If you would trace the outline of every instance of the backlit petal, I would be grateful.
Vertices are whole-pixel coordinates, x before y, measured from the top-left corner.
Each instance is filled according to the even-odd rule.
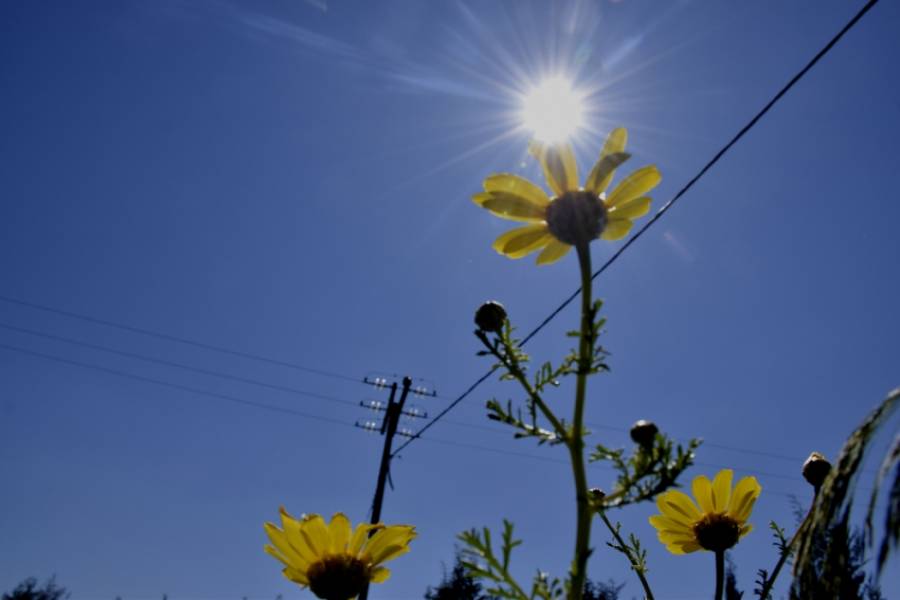
[[[703,475],[699,475],[693,479],[692,486],[692,492],[701,510],[705,513],[711,513],[715,511],[715,505],[713,501],[713,487],[711,482],[707,476]]]
[[[306,572],[301,570],[290,567],[286,567],[282,572],[285,577],[289,580],[304,586],[309,586],[309,581],[307,577]]]
[[[626,202],[621,203],[610,209],[608,214],[610,219],[635,219],[644,215],[649,211],[651,204],[651,197],[643,196]]]
[[[681,550],[683,554],[691,553],[700,550],[701,548],[700,544],[696,542],[692,542],[681,545]]]
[[[351,525],[349,519],[342,513],[335,513],[332,518],[328,528],[328,534],[330,538],[331,552],[336,553],[343,553],[346,549],[350,541],[351,533]]]
[[[601,156],[601,157],[593,167],[585,183],[585,189],[593,192],[599,196],[606,189],[613,177],[615,170],[630,158],[631,154],[624,152],[617,152]]]
[[[325,557],[329,553],[330,545],[327,527],[323,519],[320,515],[308,515],[301,523],[300,533],[313,553],[318,557]]]
[[[620,239],[628,235],[633,225],[633,221],[626,219],[610,219],[605,226],[600,236],[600,239],[609,240],[611,241]]]
[[[545,224],[536,224],[514,229],[503,234],[495,240],[493,247],[497,252],[511,258],[520,258],[547,245],[553,238]]]
[[[483,183],[485,192],[494,193],[500,192],[508,194],[511,194],[525,198],[534,204],[545,207],[549,204],[549,199],[542,188],[530,181],[517,175],[506,173],[489,176]]]
[[[488,197],[479,204],[497,216],[512,220],[531,222],[540,222],[546,219],[546,205],[540,205],[523,196],[500,192],[491,192]]]
[[[744,536],[753,530],[753,528],[752,524],[747,523],[749,524],[744,524],[740,529],[740,537]]]
[[[657,500],[657,505],[662,514],[681,522],[693,522],[701,517],[701,513],[690,497],[678,490],[672,490],[660,495]]]
[[[733,471],[730,469],[722,469],[716,476],[713,482],[713,499],[716,512],[725,512],[728,508],[731,495],[731,488],[733,477]]]
[[[548,185],[557,197],[568,191],[578,190],[578,182],[577,165],[571,144],[546,144],[536,141],[531,144],[530,149],[540,162]]]
[[[615,167],[606,173],[600,174],[601,164],[608,157],[614,154],[625,153],[625,149],[627,141],[627,129],[619,127],[613,130],[607,137],[597,162],[591,172],[584,188],[595,191],[598,195],[607,188],[614,174]]]
[[[752,511],[753,505],[760,494],[762,489],[755,477],[749,476],[741,479],[735,487],[732,494],[728,511],[729,515],[737,521],[742,523],[748,519]]]
[[[408,544],[416,535],[414,528],[410,526],[391,526],[378,531],[375,535],[371,537],[364,550],[374,564],[378,564],[384,562],[402,554],[409,550]]]
[[[357,526],[352,536],[348,549],[348,553],[352,556],[357,556],[363,548],[369,538],[370,532],[374,530],[380,530],[384,528],[384,524],[372,524],[362,523]]]
[[[550,264],[557,261],[567,254],[571,250],[572,246],[553,238],[538,256],[536,261],[538,265],[543,265]]]
[[[378,548],[378,551],[370,554],[372,563],[377,565],[395,558],[409,551],[409,545],[391,545],[389,546],[385,546]]]
[[[273,523],[265,523],[264,528],[274,548],[285,559],[281,561],[296,566],[300,566],[309,564],[311,558],[314,558],[301,538],[297,539],[292,545],[285,532],[279,529]]]
[[[641,168],[633,172],[620,182],[609,195],[606,202],[608,207],[613,207],[639,197],[645,194],[656,186],[661,180],[661,176],[655,165],[650,165]]]
[[[390,570],[382,566],[376,568],[371,572],[370,581],[374,583],[382,583],[389,578],[391,573]]]
[[[683,521],[676,520],[663,515],[654,515],[649,517],[649,521],[653,527],[660,531],[682,532],[687,535],[688,534],[693,535],[693,530],[688,524]]]

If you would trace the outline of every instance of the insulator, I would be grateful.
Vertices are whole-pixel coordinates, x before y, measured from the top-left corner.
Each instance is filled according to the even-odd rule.
[[[373,432],[380,430],[380,426],[377,422],[370,420],[365,421],[357,421],[356,426],[365,430]]]

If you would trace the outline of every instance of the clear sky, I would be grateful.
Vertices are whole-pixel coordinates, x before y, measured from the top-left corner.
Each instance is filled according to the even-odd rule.
[[[160,0],[156,2],[0,2],[0,331],[0,591],[29,576],[57,576],[77,600],[169,599],[306,598],[263,552],[263,521],[276,519],[279,504],[296,513],[345,511],[354,522],[368,517],[382,439],[352,426],[369,416],[357,402],[386,396],[358,382],[366,374],[408,374],[433,384],[441,397],[415,402],[434,415],[487,369],[472,333],[472,313],[485,298],[502,300],[517,325],[528,331],[578,286],[575,255],[547,268],[500,257],[489,244],[508,225],[469,202],[484,176],[502,170],[540,177],[515,117],[520,93],[543,77],[563,71],[591,93],[589,127],[576,146],[582,169],[589,168],[610,128],[628,126],[634,165],[656,162],[663,174],[653,206],[671,197],[859,8],[862,2],[494,1]],[[758,528],[734,550],[740,584],[749,592],[755,572],[775,562],[766,522],[793,524],[790,496],[810,497],[798,467],[812,449],[834,456],[848,433],[900,381],[897,175],[900,168],[900,3],[882,1],[710,174],[596,282],[596,294],[604,298],[612,373],[591,380],[588,416],[597,440],[623,445],[630,422],[649,417],[674,436],[706,438],[691,476],[727,466],[758,477],[764,489],[752,520]],[[517,398],[515,388],[490,381],[400,455],[385,502],[385,521],[416,524],[421,534],[372,599],[419,599],[452,560],[457,532],[511,518],[525,541],[513,561],[524,579],[538,567],[563,577],[573,544],[572,486],[562,450],[535,447],[483,418],[486,398]],[[617,516],[649,546],[650,579],[662,599],[709,597],[712,589],[712,555],[670,556],[656,541],[644,504]],[[10,298],[320,370],[334,376],[243,358],[12,303]],[[537,360],[561,356],[578,315],[568,308],[528,346]],[[598,530],[589,575],[627,582],[626,597],[640,594],[621,557],[605,550]],[[609,487],[611,471],[593,467],[591,484]],[[594,244],[595,265],[610,255],[617,243]]]

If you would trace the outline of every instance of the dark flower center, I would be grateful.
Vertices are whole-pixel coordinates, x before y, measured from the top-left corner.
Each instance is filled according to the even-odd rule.
[[[588,191],[581,190],[567,192],[555,198],[548,206],[546,219],[550,233],[560,241],[572,245],[587,244],[598,237],[606,226],[607,218],[605,205],[597,195]]]
[[[724,551],[734,546],[740,538],[740,524],[727,514],[711,513],[703,516],[701,520],[694,524],[693,529],[698,542],[702,548],[712,551]]]
[[[370,575],[369,569],[365,563],[357,558],[346,555],[330,556],[310,565],[307,571],[310,590],[318,597],[325,600],[347,600],[358,596],[369,579]]]

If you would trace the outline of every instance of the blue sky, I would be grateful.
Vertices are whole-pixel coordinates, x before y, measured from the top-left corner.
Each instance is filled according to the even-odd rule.
[[[369,415],[356,403],[385,395],[358,382],[365,374],[410,374],[434,385],[441,397],[415,401],[433,415],[484,372],[470,319],[483,299],[501,299],[518,326],[528,331],[578,286],[575,256],[544,268],[494,254],[489,243],[509,225],[474,207],[468,199],[485,175],[502,170],[540,177],[515,118],[520,92],[545,76],[564,71],[591,94],[590,128],[576,146],[582,169],[588,168],[611,127],[628,126],[633,165],[655,162],[664,175],[653,205],[669,199],[862,5],[858,2],[412,2],[163,0],[159,2],[1,3],[0,34],[0,344],[0,590],[28,576],[57,576],[77,600],[124,598],[304,598],[264,553],[262,521],[275,519],[280,503],[295,513],[345,511],[354,522],[367,518],[382,440],[352,426]],[[834,456],[853,427],[898,381],[898,207],[895,186],[900,156],[900,88],[896,74],[900,5],[883,1],[735,149],[595,284],[604,299],[612,372],[592,381],[587,417],[599,442],[625,444],[628,424],[649,417],[677,438],[706,438],[691,476],[727,466],[758,477],[764,490],[752,520],[758,528],[734,552],[741,585],[750,590],[755,571],[774,563],[766,522],[792,523],[790,496],[809,498],[798,467],[812,449]],[[524,579],[538,567],[562,577],[571,554],[573,520],[571,482],[561,449],[533,448],[484,418],[485,399],[515,397],[515,389],[492,381],[484,385],[396,460],[383,518],[418,525],[420,536],[372,599],[419,598],[452,559],[457,532],[511,518],[525,541],[513,561]],[[662,600],[706,597],[712,592],[712,556],[672,557],[654,540],[648,504],[617,516],[649,546],[650,580]],[[10,298],[332,373],[331,377],[204,349],[12,303]],[[537,361],[561,356],[578,315],[569,308],[528,346]],[[599,530],[590,576],[627,582],[626,595],[639,593],[620,556],[605,551]],[[228,379],[68,343],[58,337],[228,375]],[[609,487],[611,471],[593,468],[591,484]],[[617,244],[596,243],[595,265],[611,255]],[[289,409],[304,416],[240,404],[233,399]]]

